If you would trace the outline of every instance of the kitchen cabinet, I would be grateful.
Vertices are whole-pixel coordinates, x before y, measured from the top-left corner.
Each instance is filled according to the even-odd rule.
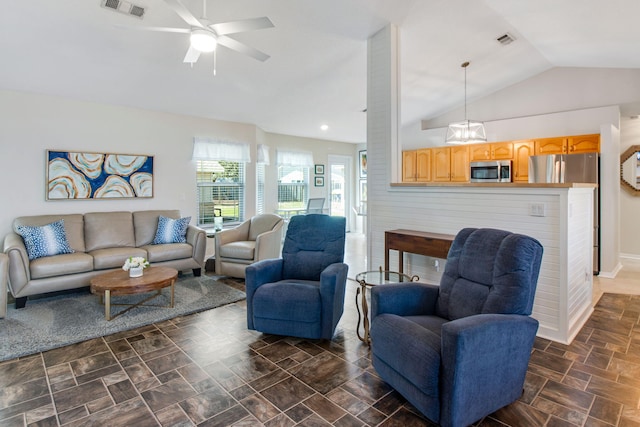
[[[535,144],[533,140],[523,140],[519,141],[513,141],[513,145],[512,178],[513,182],[528,182],[528,170],[529,156],[534,155],[535,148]]]
[[[429,147],[424,149],[411,150],[403,151],[403,182],[431,182],[432,151]]]
[[[566,145],[568,140],[564,137],[555,137],[551,138],[544,138],[535,140],[535,155],[562,154],[566,153],[567,146]]]
[[[492,143],[474,144],[470,145],[469,161],[501,160],[511,160],[513,157],[513,146],[512,142],[501,142],[497,143]]]
[[[570,136],[567,138],[568,152],[569,154],[586,153],[600,152],[600,134],[591,134],[589,135]]]
[[[432,177],[435,182],[469,182],[469,145],[457,145],[459,146],[439,147],[432,148],[433,164]]]
[[[407,150],[403,151],[402,174],[402,182],[416,182],[416,156],[417,150]]]
[[[528,182],[528,158],[533,155],[591,153],[600,153],[600,134],[587,134],[547,138],[461,145],[452,145],[403,151],[402,182],[469,182],[470,178],[469,162],[475,161],[512,160],[512,182]]]
[[[558,154],[570,154],[600,152],[600,134],[590,134],[588,135],[581,135],[575,136],[535,139],[535,155]]]

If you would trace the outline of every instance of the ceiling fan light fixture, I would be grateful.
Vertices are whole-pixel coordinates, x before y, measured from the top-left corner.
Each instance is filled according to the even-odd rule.
[[[195,49],[201,52],[212,52],[216,50],[217,44],[217,39],[215,35],[211,32],[203,29],[195,29],[191,31],[190,38],[191,46]]]
[[[448,127],[445,139],[445,143],[452,144],[458,144],[479,143],[487,141],[485,128],[483,123],[478,121],[472,121],[467,119],[466,70],[470,62],[464,62],[461,66],[465,71],[465,92],[464,96],[465,120],[461,122],[450,123]]]

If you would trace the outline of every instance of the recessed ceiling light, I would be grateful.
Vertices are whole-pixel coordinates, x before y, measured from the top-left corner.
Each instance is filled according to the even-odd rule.
[[[321,130],[323,131],[327,131],[329,128],[330,127],[326,124],[322,124],[320,127]]]

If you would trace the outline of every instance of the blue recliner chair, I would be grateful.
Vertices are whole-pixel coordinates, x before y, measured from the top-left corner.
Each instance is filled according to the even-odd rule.
[[[316,339],[331,339],[343,312],[348,265],[344,264],[345,232],[346,218],[320,214],[297,215],[290,219],[282,252],[282,258],[262,260],[247,267],[245,281],[247,301],[247,328],[270,334]]]
[[[499,230],[465,228],[458,233],[449,251],[446,266],[439,286],[415,282],[372,287],[372,361],[377,373],[429,419],[445,427],[460,427],[467,426],[521,397],[531,351],[539,322],[530,317],[543,251],[541,244],[531,237]]]

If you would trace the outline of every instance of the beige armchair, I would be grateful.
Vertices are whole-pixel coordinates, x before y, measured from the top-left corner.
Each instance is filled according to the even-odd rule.
[[[6,317],[7,305],[7,292],[8,270],[9,262],[8,257],[5,253],[0,253],[0,318]]]
[[[218,232],[215,236],[215,274],[241,278],[245,278],[245,270],[248,265],[263,259],[279,258],[282,238],[282,229],[284,222],[280,216],[273,214],[263,214],[255,216],[236,227]]]

